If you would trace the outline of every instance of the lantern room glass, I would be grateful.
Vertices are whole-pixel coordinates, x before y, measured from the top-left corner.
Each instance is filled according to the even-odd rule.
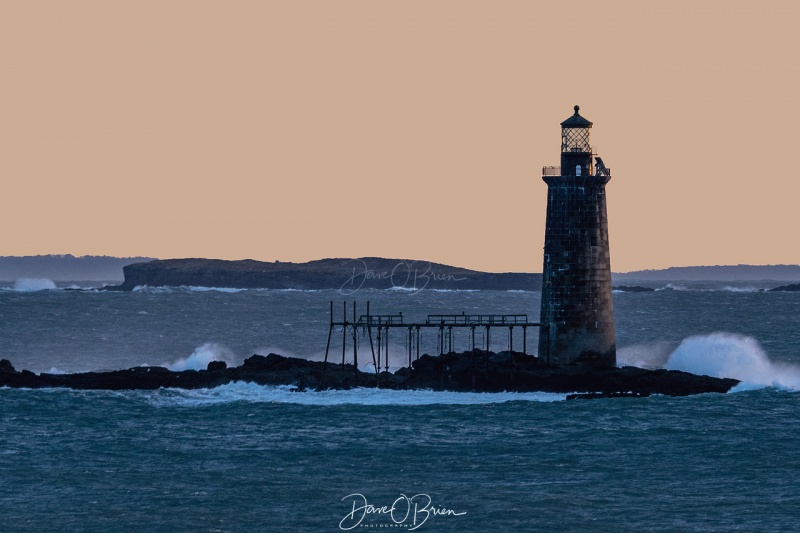
[[[591,153],[591,150],[589,142],[589,129],[581,127],[582,128],[562,128],[562,153]]]

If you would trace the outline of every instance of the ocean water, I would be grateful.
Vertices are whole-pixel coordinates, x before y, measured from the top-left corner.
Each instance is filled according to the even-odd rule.
[[[382,529],[441,531],[794,531],[800,506],[800,293],[759,293],[760,285],[705,283],[646,293],[615,293],[614,299],[619,358],[624,364],[674,368],[743,379],[736,392],[689,397],[568,401],[560,394],[494,394],[359,390],[294,393],[287,388],[237,383],[209,390],[103,391],[0,389],[0,531],[328,531]],[[538,319],[539,292],[362,291],[346,297],[335,291],[224,291],[195,288],[144,289],[131,293],[61,290],[41,281],[0,287],[0,357],[34,372],[71,372],[159,364],[175,369],[202,368],[213,358],[237,364],[253,353],[280,353],[318,359],[324,356],[331,300],[339,319],[343,300],[358,300],[358,312],[393,313],[418,321],[433,313],[526,313]],[[407,356],[403,337],[390,338],[392,367],[397,369]],[[433,332],[423,336],[422,352],[435,353],[438,340]],[[492,335],[492,350],[506,349],[509,340],[498,331]],[[332,360],[341,360],[341,332],[332,342]],[[467,348],[469,339],[456,333],[455,348]],[[536,347],[535,333],[529,334],[528,348]]]

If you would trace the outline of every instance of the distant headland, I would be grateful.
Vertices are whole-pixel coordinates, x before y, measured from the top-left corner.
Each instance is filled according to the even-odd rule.
[[[412,291],[426,289],[453,290],[539,290],[541,286],[541,274],[521,273],[488,273],[419,260],[366,257],[353,259],[345,258],[315,260],[304,263],[278,262],[264,262],[252,260],[231,261],[211,259],[180,259],[158,260],[124,266],[124,283],[106,290],[130,291],[139,286],[197,286],[223,288],[254,288],[311,290],[338,289],[345,295],[363,289],[395,289]]]
[[[373,257],[323,259],[301,263],[246,260],[232,261],[202,258],[158,260],[124,266],[124,282],[108,290],[130,291],[139,286],[196,286],[225,288],[312,289],[339,289],[344,295],[363,288],[417,290],[427,289],[450,290],[516,290],[541,291],[542,275],[538,273],[489,273],[421,260]],[[758,266],[739,265],[738,266],[684,267],[614,274],[614,281],[620,283],[653,280],[755,280],[800,281],[800,266],[792,265]]]
[[[145,257],[79,256],[67,255],[11,256],[0,257],[0,282],[13,282],[21,278],[42,278],[58,282],[73,281],[100,281],[120,284],[107,288],[128,291],[138,286],[203,286],[225,288],[323,289],[342,289],[343,294],[360,288],[376,288],[464,290],[541,290],[541,273],[490,273],[421,260],[395,259],[374,257],[323,259],[301,263],[246,260],[234,261],[198,258],[161,260]],[[624,292],[654,290],[638,284],[660,281],[776,281],[776,287],[770,290],[789,291],[800,289],[800,265],[730,265],[726,266],[695,266],[613,273],[614,289]]]
[[[716,265],[714,266],[694,266],[676,267],[654,270],[644,270],[613,274],[615,282],[660,281],[773,281],[785,282],[800,281],[800,265]]]

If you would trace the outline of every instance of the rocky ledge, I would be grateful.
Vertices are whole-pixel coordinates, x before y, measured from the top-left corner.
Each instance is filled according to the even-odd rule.
[[[655,289],[646,287],[638,286],[626,286],[623,285],[619,286],[613,286],[612,289],[613,291],[626,292],[655,292]]]
[[[777,287],[770,289],[769,288],[769,292],[800,292],[800,283],[796,284],[791,284]]]
[[[237,381],[269,385],[292,385],[299,391],[314,389],[346,389],[358,386],[397,389],[425,389],[455,391],[499,392],[503,391],[573,393],[573,398],[588,398],[629,396],[642,397],[656,394],[679,396],[713,392],[725,393],[740,382],[733,379],[700,376],[680,371],[650,370],[632,367],[606,368],[579,365],[563,366],[548,366],[535,357],[517,352],[496,353],[476,350],[471,352],[453,353],[437,356],[424,355],[414,362],[412,368],[402,368],[393,373],[384,372],[379,375],[358,371],[351,365],[342,365],[281,356],[277,354],[250,356],[241,366],[228,368],[224,362],[211,362],[206,370],[174,372],[162,367],[138,367],[125,370],[68,374],[36,374],[27,370],[17,371],[8,360],[0,360],[0,386],[20,388],[41,388],[64,387],[76,389],[123,390],[151,390],[161,388],[180,388],[187,389],[210,388]]]

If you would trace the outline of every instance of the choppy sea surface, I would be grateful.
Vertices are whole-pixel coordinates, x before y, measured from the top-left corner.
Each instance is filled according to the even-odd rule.
[[[0,389],[0,531],[328,531],[382,529],[436,531],[796,531],[800,503],[800,293],[762,293],[763,284],[711,284],[665,285],[657,292],[613,294],[620,364],[681,369],[743,380],[734,392],[690,397],[568,401],[560,394],[495,394],[357,390],[296,393],[285,387],[265,387],[240,383],[199,391],[164,390],[127,392]],[[130,293],[66,290],[41,282],[0,288],[0,357],[33,372],[74,372],[160,364],[174,369],[201,368],[216,358],[235,365],[254,353],[276,353],[319,359],[325,354],[331,300],[338,320],[343,300],[357,300],[360,314],[370,300],[372,313],[400,313],[410,322],[441,313],[525,313],[538,320],[539,292],[364,290],[345,297],[337,291],[212,290],[190,287],[140,290]],[[405,339],[390,339],[393,370],[406,361]],[[437,337],[423,334],[422,352],[436,353]],[[506,349],[509,338],[493,332],[491,349]],[[332,342],[333,360],[341,359],[341,331]],[[467,349],[470,340],[456,332],[455,349]],[[528,348],[536,348],[535,333],[529,334]]]

